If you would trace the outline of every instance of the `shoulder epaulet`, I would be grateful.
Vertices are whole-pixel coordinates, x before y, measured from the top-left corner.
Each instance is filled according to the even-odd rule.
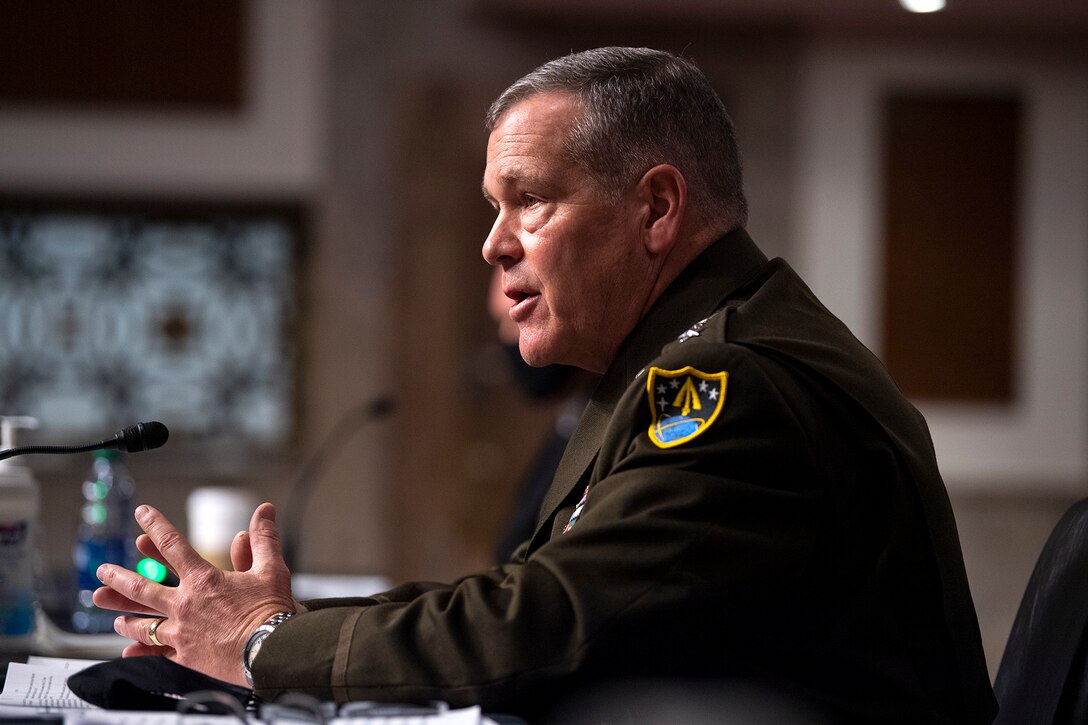
[[[704,329],[713,315],[711,315],[695,323],[687,330],[677,337],[676,343],[682,343],[694,337],[698,337]]]
[[[731,316],[745,300],[741,299],[730,299],[710,315],[695,323],[677,337],[676,342],[681,343],[701,335],[710,323],[717,318],[721,318],[723,338],[728,340],[728,323]]]

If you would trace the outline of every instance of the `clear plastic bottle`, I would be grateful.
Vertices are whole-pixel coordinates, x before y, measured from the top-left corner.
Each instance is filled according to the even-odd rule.
[[[103,563],[118,564],[130,569],[134,568],[135,558],[133,512],[134,482],[119,452],[113,449],[95,452],[92,466],[82,488],[84,499],[74,552],[78,599],[72,617],[73,628],[80,632],[111,632],[116,613],[99,609],[92,602],[93,591],[101,585],[96,572]]]
[[[0,461],[0,651],[23,650],[34,635],[37,592],[35,573],[38,518],[40,504],[38,486],[30,470],[17,459],[12,458]],[[0,449],[15,448],[15,428],[38,427],[35,419],[23,416],[0,417]]]

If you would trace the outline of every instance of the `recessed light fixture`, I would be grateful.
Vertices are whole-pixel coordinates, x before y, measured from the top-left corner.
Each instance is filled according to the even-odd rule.
[[[946,4],[946,0],[899,0],[902,7],[911,12],[918,13],[930,13],[939,11],[945,8]]]

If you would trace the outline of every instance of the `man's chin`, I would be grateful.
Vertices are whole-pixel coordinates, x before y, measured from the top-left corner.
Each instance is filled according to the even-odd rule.
[[[519,351],[524,362],[533,367],[543,367],[562,362],[562,361],[555,359],[554,351],[551,350],[538,339],[528,339],[524,333],[520,336],[519,343]]]
[[[538,353],[531,352],[527,352],[525,348],[519,348],[520,353],[522,358],[526,364],[532,367],[537,368],[545,367],[549,365],[555,364],[555,361]]]

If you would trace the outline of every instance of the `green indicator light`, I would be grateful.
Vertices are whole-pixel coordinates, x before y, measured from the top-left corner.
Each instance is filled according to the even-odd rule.
[[[88,522],[94,525],[99,525],[105,523],[108,513],[106,506],[102,504],[92,504],[89,509],[89,515]]]
[[[93,483],[92,491],[95,499],[100,501],[105,499],[109,493],[110,485],[100,480],[98,480]]]
[[[159,562],[151,558],[143,558],[137,564],[136,569],[139,574],[153,581],[160,583],[164,581],[168,573],[167,568]]]

